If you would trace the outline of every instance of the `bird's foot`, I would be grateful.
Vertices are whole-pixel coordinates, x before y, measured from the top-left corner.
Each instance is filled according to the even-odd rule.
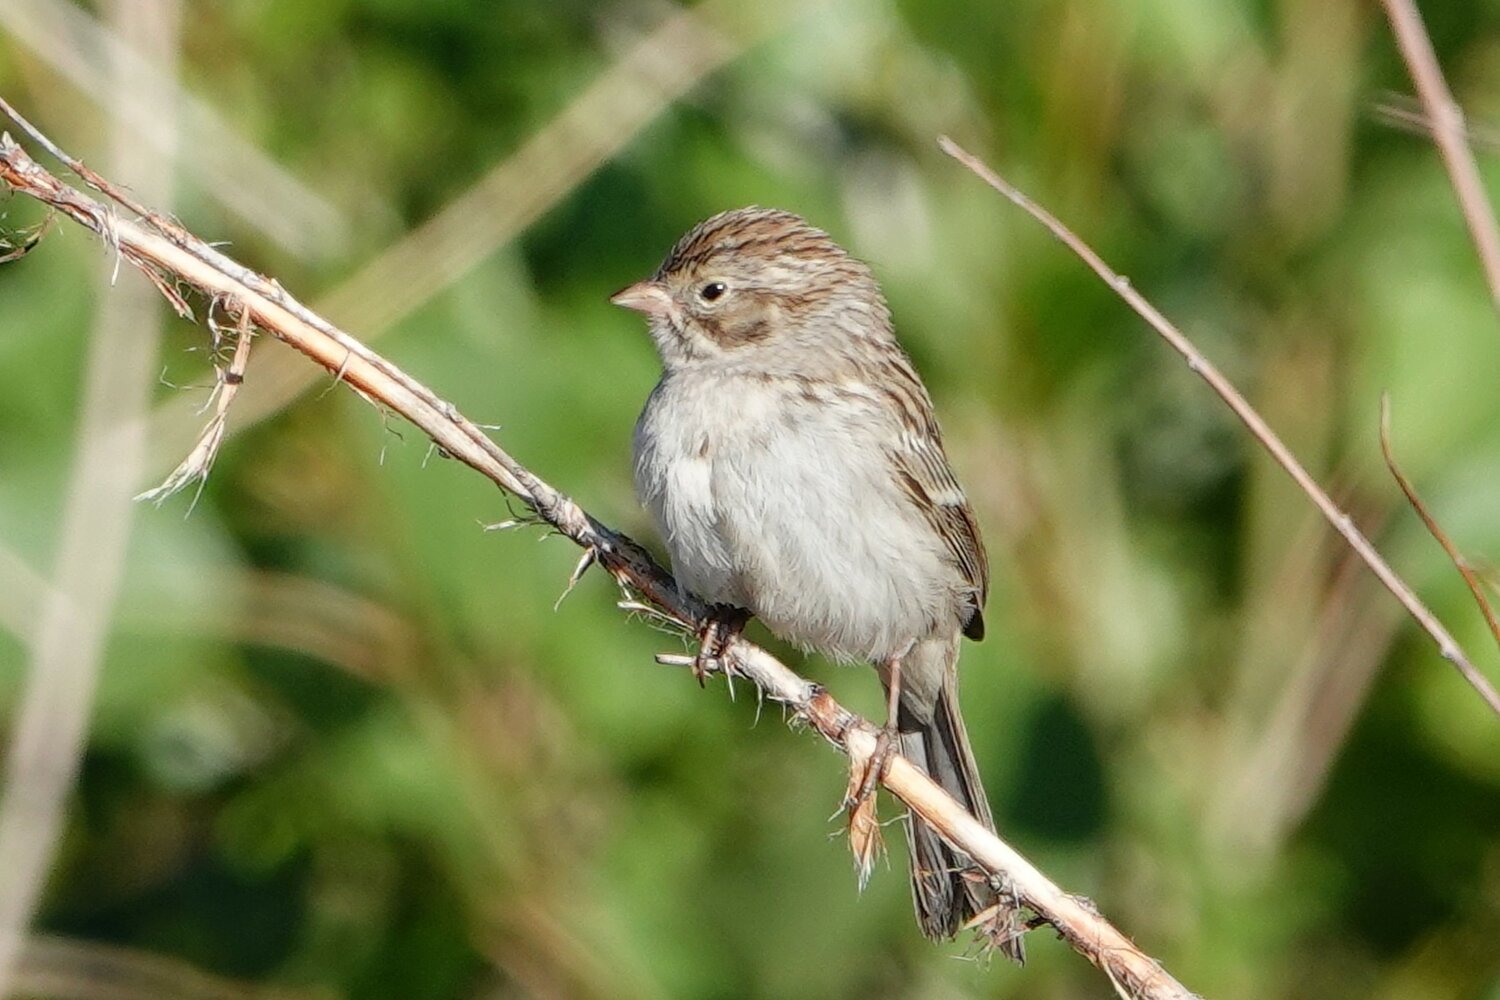
[[[729,605],[715,604],[710,606],[709,614],[698,630],[699,648],[692,665],[693,674],[701,686],[706,686],[706,679],[712,673],[723,670],[722,658],[731,642],[741,634],[750,617],[749,611]]]
[[[851,772],[851,781],[844,805],[845,809],[850,812],[872,798],[893,752],[897,731],[893,724],[887,724],[878,731],[874,749],[866,760],[857,762],[852,772],[858,772],[859,779],[857,783],[853,780],[855,774]]]
[[[897,726],[902,686],[901,682],[903,657],[897,655],[886,662],[887,711],[885,724],[878,730],[874,749],[864,767],[864,772],[857,789],[851,776],[850,794],[846,794],[846,807],[857,808],[873,797],[876,787],[884,773],[897,739]]]

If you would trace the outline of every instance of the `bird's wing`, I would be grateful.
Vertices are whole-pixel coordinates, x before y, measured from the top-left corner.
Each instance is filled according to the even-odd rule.
[[[900,423],[899,444],[890,451],[896,478],[941,539],[966,581],[973,589],[972,611],[964,626],[964,633],[975,640],[983,637],[982,608],[987,595],[988,577],[987,558],[973,511],[949,464],[928,394],[905,357],[898,357],[882,384],[894,388],[889,394],[898,412]]]
[[[898,477],[905,490],[937,533],[974,592],[972,611],[964,626],[964,633],[975,640],[983,637],[982,608],[987,594],[988,572],[987,559],[974,515],[947,462],[940,440],[924,437],[905,441],[893,454]]]

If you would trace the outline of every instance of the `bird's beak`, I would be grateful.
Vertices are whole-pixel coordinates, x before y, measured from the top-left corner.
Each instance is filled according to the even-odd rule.
[[[674,303],[666,288],[659,282],[652,280],[643,280],[627,287],[614,294],[610,299],[611,303],[651,316],[664,316],[674,311]]]

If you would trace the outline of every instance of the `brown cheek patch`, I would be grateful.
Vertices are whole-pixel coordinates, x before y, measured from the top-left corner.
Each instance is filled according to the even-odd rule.
[[[773,329],[770,322],[762,318],[756,318],[741,322],[725,329],[727,343],[737,345],[753,343],[765,340],[772,335]]]
[[[775,333],[775,315],[757,303],[746,303],[747,308],[738,310],[739,314],[727,313],[723,315],[705,316],[699,319],[705,334],[716,343],[727,349],[765,341]]]
[[[723,326],[717,318],[704,316],[700,316],[695,318],[698,328],[706,338],[716,344],[726,345],[726,336]]]

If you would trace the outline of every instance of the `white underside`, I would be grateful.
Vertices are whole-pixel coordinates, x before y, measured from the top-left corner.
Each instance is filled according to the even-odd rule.
[[[914,641],[932,638],[955,642],[965,599],[965,583],[938,538],[899,486],[882,443],[892,440],[894,418],[870,394],[866,401],[814,399],[749,375],[698,370],[689,378],[666,375],[653,393],[635,431],[635,482],[638,495],[657,522],[680,584],[702,599],[747,608],[781,638],[838,657],[880,661],[904,654]]]

